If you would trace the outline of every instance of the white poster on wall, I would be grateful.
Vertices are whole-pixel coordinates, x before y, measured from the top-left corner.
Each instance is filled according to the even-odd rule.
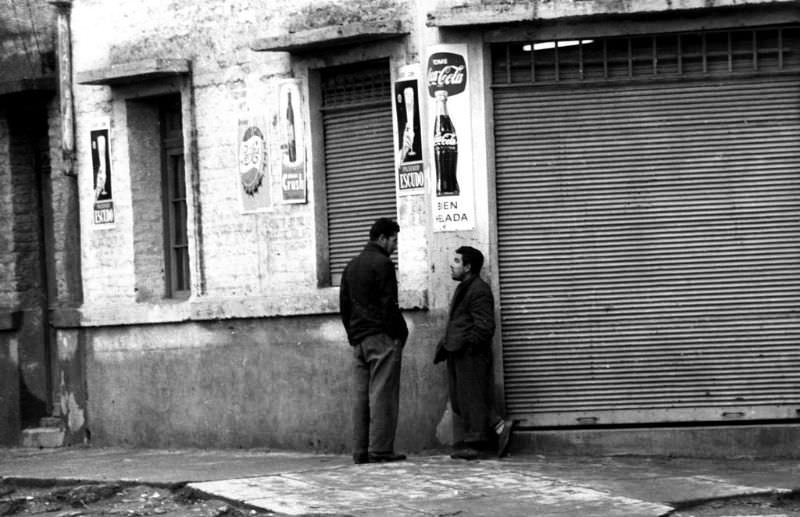
[[[112,175],[109,121],[104,121],[95,128],[90,130],[91,158],[93,169],[93,222],[96,227],[108,228],[114,226],[115,218],[112,185]]]
[[[250,115],[240,117],[238,125],[238,184],[243,213],[261,212],[268,209],[271,203],[269,190],[268,171],[268,145],[266,125],[262,117]]]
[[[280,181],[282,202],[287,204],[307,202],[306,157],[304,141],[303,107],[299,81],[293,80],[281,83],[278,88],[279,94],[277,121],[277,137],[280,144],[281,158],[281,176]]]
[[[393,86],[394,111],[396,142],[395,148],[396,154],[397,174],[396,179],[398,195],[424,194],[424,169],[423,162],[421,125],[420,121],[419,90],[417,77],[396,80]]]
[[[427,94],[432,107],[428,111],[431,118],[429,126],[432,130],[431,153],[433,164],[431,170],[433,227],[434,231],[470,230],[474,228],[474,181],[472,163],[471,109],[468,85],[467,47],[463,44],[451,45],[439,45],[430,47],[427,62]]]

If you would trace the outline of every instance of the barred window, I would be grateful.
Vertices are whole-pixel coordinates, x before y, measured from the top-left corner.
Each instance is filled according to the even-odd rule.
[[[695,32],[583,39],[520,42],[497,44],[492,47],[493,63],[493,85],[575,83],[606,81],[624,81],[735,75],[789,72],[800,70],[800,26],[784,26],[767,28]]]

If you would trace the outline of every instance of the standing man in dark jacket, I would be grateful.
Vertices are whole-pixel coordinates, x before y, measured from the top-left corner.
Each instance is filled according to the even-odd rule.
[[[459,459],[478,459],[480,452],[496,441],[498,445],[497,456],[504,456],[507,447],[513,422],[500,417],[494,408],[492,398],[492,341],[495,329],[494,300],[490,287],[479,275],[485,259],[480,251],[467,245],[456,249],[450,268],[452,278],[460,282],[451,302],[446,333],[437,346],[434,362],[447,361],[450,402],[454,413],[459,416],[463,431],[463,444],[457,444],[452,457]]]
[[[398,224],[391,219],[381,218],[374,223],[370,231],[370,239],[360,254],[349,263],[343,272],[340,291],[340,310],[343,323],[354,352],[355,400],[353,415],[353,428],[354,438],[353,455],[355,463],[382,462],[405,460],[405,455],[394,452],[394,441],[399,409],[399,387],[402,351],[409,332],[398,305],[398,288],[394,264],[390,258],[397,245]]]

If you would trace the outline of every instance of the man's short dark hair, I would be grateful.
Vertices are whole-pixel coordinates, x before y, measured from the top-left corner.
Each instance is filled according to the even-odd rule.
[[[478,275],[484,263],[484,255],[478,250],[469,246],[460,246],[455,252],[462,256],[462,264],[471,266],[470,267],[471,274]]]
[[[385,218],[380,218],[375,221],[370,231],[370,240],[377,240],[379,237],[384,236],[389,237],[397,234],[400,230],[398,223],[391,219],[383,217]]]

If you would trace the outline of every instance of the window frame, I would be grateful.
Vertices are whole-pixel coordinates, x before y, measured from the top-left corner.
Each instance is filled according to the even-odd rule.
[[[186,169],[184,151],[184,137],[180,96],[169,95],[159,101],[159,108],[162,180],[161,191],[164,219],[163,223],[165,282],[165,298],[188,298],[191,294],[191,273],[188,238]]]

